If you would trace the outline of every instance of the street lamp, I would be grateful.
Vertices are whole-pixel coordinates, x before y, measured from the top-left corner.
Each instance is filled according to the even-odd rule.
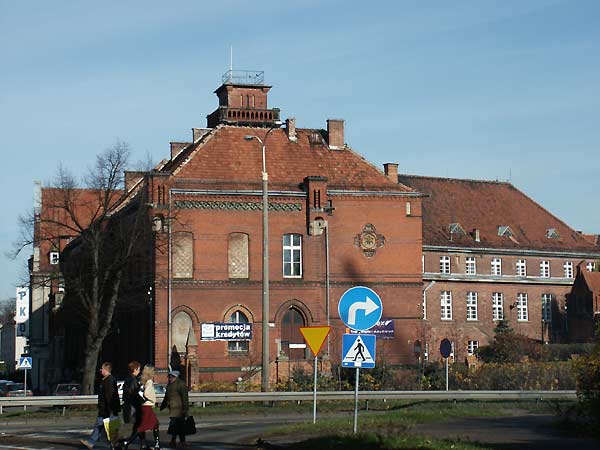
[[[266,148],[265,144],[271,132],[280,126],[281,122],[277,121],[271,127],[262,139],[254,135],[247,135],[243,138],[248,141],[255,139],[261,144],[262,150],[262,189],[263,205],[262,209],[263,225],[263,253],[262,276],[263,280],[262,305],[262,360],[261,383],[261,391],[266,392],[269,387],[269,270],[268,247],[268,175],[266,169]]]

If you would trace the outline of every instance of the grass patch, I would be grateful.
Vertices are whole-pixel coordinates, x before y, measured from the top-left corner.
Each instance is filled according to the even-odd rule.
[[[434,440],[421,437],[411,436],[383,436],[378,434],[368,433],[349,436],[326,436],[313,438],[286,446],[285,450],[312,450],[316,449],[339,450],[491,450],[492,447],[476,444],[457,441],[439,440]]]

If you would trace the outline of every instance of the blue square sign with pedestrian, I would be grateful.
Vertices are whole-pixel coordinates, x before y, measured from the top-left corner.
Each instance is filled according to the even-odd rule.
[[[375,335],[363,334],[344,334],[342,344],[342,367],[361,368],[375,368],[376,348],[376,339]]]

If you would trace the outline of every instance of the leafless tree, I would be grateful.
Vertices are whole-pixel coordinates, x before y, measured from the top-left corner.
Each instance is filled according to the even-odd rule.
[[[33,226],[33,243],[38,246],[57,247],[62,250],[60,261],[60,276],[64,278],[65,296],[62,307],[68,309],[69,315],[80,322],[85,330],[85,344],[83,362],[83,393],[92,393],[98,358],[104,340],[111,330],[113,318],[118,302],[130,302],[134,297],[123,294],[132,278],[132,272],[143,275],[144,267],[137,266],[137,271],[130,270],[132,266],[144,260],[143,253],[148,251],[147,240],[151,234],[145,199],[146,193],[142,182],[136,189],[125,192],[123,179],[130,151],[126,143],[118,142],[97,156],[95,163],[81,178],[81,185],[73,174],[63,167],[59,167],[51,188],[45,190],[39,210],[35,211],[31,220],[22,219],[23,224]],[[17,246],[23,248],[28,242],[24,232],[23,239]],[[60,243],[66,240],[68,244],[62,249]]]

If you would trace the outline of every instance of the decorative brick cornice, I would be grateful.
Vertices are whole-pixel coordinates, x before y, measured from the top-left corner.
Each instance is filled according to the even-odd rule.
[[[225,211],[258,211],[262,210],[262,202],[247,202],[225,201],[211,201],[189,200],[178,200],[174,202],[175,208],[182,209],[220,210]],[[269,203],[269,211],[284,212],[295,212],[302,211],[302,203]]]

